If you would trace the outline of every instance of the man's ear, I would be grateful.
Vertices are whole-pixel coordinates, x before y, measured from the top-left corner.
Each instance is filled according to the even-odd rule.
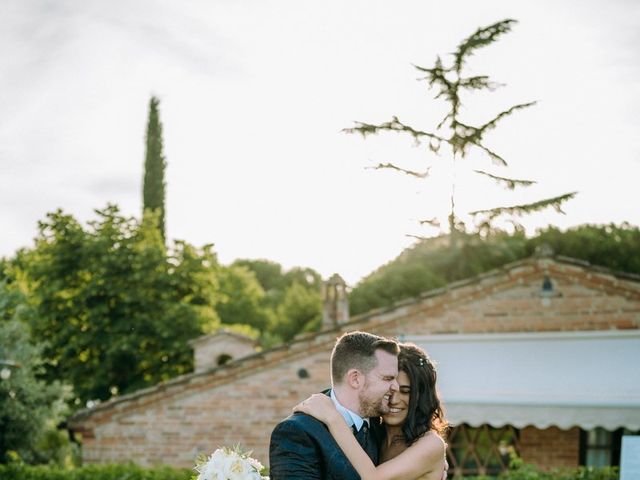
[[[361,387],[363,379],[361,372],[356,369],[350,369],[346,375],[346,383],[352,388],[357,390]]]

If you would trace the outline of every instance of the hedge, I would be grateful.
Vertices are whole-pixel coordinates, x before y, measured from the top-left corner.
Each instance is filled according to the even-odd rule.
[[[22,464],[14,463],[0,466],[0,480],[189,480],[195,472],[190,469],[180,469],[168,467],[144,468],[133,464],[119,465],[92,465],[69,469],[62,469],[57,467],[43,466],[30,466]]]
[[[133,464],[121,465],[93,465],[70,469],[64,469],[46,466],[30,466],[22,464],[13,463],[5,465],[0,465],[0,480],[189,480],[194,473],[192,469],[179,469],[168,467],[144,468]],[[525,466],[500,475],[497,480],[614,480],[619,480],[619,468],[601,468],[597,469],[581,467],[573,469],[554,470],[549,472],[544,472],[530,466]],[[483,476],[481,477],[465,477],[465,480],[496,480],[494,477]]]
[[[559,469],[555,469],[548,471],[542,471],[530,465],[525,465],[521,467],[504,473],[496,477],[483,476],[473,477],[465,477],[464,480],[619,480],[619,471],[618,467],[605,467],[601,468],[585,467]]]

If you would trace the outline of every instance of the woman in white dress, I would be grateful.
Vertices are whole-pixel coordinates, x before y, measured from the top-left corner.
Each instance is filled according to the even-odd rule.
[[[446,462],[446,445],[443,438],[447,425],[436,389],[436,371],[433,364],[424,351],[413,344],[402,344],[398,359],[399,373],[398,378],[399,392],[393,394],[389,401],[389,412],[382,417],[383,428],[379,428],[380,465],[375,466],[369,457],[356,440],[351,430],[328,396],[321,394],[315,394],[294,408],[295,411],[300,411],[313,416],[325,423],[333,436],[362,479],[371,480],[442,480]]]

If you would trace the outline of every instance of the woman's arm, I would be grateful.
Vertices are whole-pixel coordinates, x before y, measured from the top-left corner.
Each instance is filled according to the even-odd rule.
[[[362,479],[371,480],[414,480],[426,474],[429,480],[440,480],[443,476],[445,452],[444,442],[435,434],[426,434],[398,456],[376,467],[357,441],[351,430],[335,407],[330,398],[321,394],[315,394],[294,408],[295,411],[299,411],[313,416],[327,425],[330,432]]]

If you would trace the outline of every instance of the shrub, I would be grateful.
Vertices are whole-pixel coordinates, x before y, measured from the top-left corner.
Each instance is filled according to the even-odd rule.
[[[542,471],[530,465],[524,465],[504,473],[496,477],[483,476],[471,477],[464,477],[464,480],[619,480],[619,471],[618,467],[605,467],[601,468],[587,467],[583,467],[559,469],[555,469],[548,471]]]
[[[0,465],[0,480],[189,480],[194,472],[190,469],[181,469],[166,467],[144,468],[133,464],[121,465],[95,465],[85,466],[73,469],[63,469],[55,467],[42,466],[31,466],[15,463]]]

